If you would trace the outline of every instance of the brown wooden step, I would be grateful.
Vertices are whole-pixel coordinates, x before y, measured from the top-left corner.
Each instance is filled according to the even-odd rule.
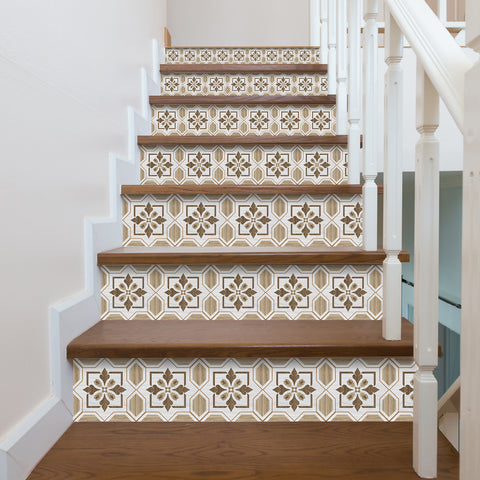
[[[238,74],[247,73],[252,74],[256,73],[279,74],[285,74],[328,73],[328,64],[160,64],[160,72],[163,74],[187,74],[191,73],[196,74],[222,74],[229,73]]]
[[[303,96],[299,95],[289,96],[217,96],[214,95],[208,96],[176,95],[174,96],[150,96],[150,104],[155,106],[170,105],[264,105],[334,105],[336,102],[336,95]]]
[[[234,135],[228,136],[224,135],[206,136],[174,136],[150,135],[148,136],[138,136],[137,141],[138,145],[150,146],[163,145],[295,145],[299,146],[332,145],[342,145],[346,146],[348,143],[348,135],[313,135],[303,136],[299,135],[293,136],[246,136]]]
[[[102,423],[73,423],[29,476],[29,480],[133,479],[138,480],[244,480],[419,480],[412,467],[412,448],[413,424],[404,422],[294,422],[284,423],[270,422],[180,423],[176,422]],[[459,455],[439,431],[438,440],[438,480],[459,480]]]
[[[205,194],[210,195],[242,194],[247,195],[253,194],[266,195],[293,194],[298,195],[309,194],[313,195],[344,194],[362,194],[362,185],[346,184],[332,185],[328,184],[312,185],[207,185],[203,184],[195,185],[160,185],[148,184],[146,185],[122,185],[121,189],[121,193],[125,195],[191,195]],[[378,193],[383,194],[383,185],[378,185]]]
[[[189,358],[205,358],[262,357],[266,358],[305,357],[413,357],[413,325],[404,319],[402,325],[402,341],[387,341],[382,338],[382,322],[369,320],[341,321],[287,320],[277,321],[244,320],[240,321],[224,320],[215,321],[203,320],[180,321],[170,320],[161,321],[141,320],[136,321],[110,320],[101,321],[71,342],[67,349],[67,358]]]
[[[367,264],[382,264],[386,257],[384,250],[370,251],[365,251],[360,248],[350,247],[176,247],[122,247],[102,252],[97,255],[97,265],[152,265],[156,264],[213,265],[262,265],[285,264],[308,264],[312,265],[331,264],[346,264],[350,265]],[[409,262],[409,252],[401,252],[399,256],[400,261]]]

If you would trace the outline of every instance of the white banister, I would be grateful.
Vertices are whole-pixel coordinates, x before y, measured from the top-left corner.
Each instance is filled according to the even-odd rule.
[[[438,296],[439,230],[439,143],[435,135],[439,122],[439,96],[434,86],[418,61],[417,72],[417,131],[421,134],[416,149],[415,190],[415,215],[414,280],[415,284],[414,301],[414,355],[418,369],[414,377],[414,389],[415,393],[414,406],[413,466],[419,476],[425,478],[435,478],[437,471],[437,383],[433,371],[438,363]]]
[[[320,0],[320,21],[321,25],[320,34],[320,63],[326,65],[328,62],[328,0]]]
[[[466,74],[465,93],[465,123],[463,179],[462,266],[462,309],[461,332],[461,395],[460,426],[460,479],[465,480],[480,478],[480,376],[479,372],[480,358],[480,324],[479,320],[480,304],[479,286],[480,282],[480,224],[479,220],[480,200],[480,123],[479,119],[480,105],[480,96],[478,87],[480,83],[480,61]],[[480,21],[477,17],[473,22]]]
[[[403,71],[400,63],[403,57],[403,37],[397,24],[390,14],[387,6],[385,13],[385,62],[388,66],[385,76],[385,144],[384,167],[384,199],[383,222],[383,241],[386,257],[383,266],[384,283],[383,296],[384,306],[383,329],[383,337],[388,340],[401,340],[401,290],[402,267],[398,257],[402,247],[402,193],[403,129]]]
[[[378,0],[364,0],[364,18],[365,22],[364,35],[364,150],[364,160],[363,175],[365,182],[363,188],[364,216],[364,250],[377,250],[377,207],[378,200],[377,187],[375,180],[377,175],[378,145],[378,30],[376,20],[378,9]]]
[[[473,66],[473,62],[468,58],[462,49],[442,24],[435,14],[423,0],[385,0],[392,14],[410,45],[413,49],[430,79],[461,131],[463,132],[464,102],[464,80],[466,72]]]
[[[328,94],[332,95],[336,95],[336,87],[337,83],[336,76],[336,0],[328,0]]]
[[[360,161],[361,147],[360,143],[361,133],[360,127],[362,92],[361,51],[361,0],[348,0],[348,116],[349,126],[348,149],[348,156],[349,184],[360,184]]]
[[[439,0],[438,3],[438,17],[443,25],[447,22],[447,0]]]
[[[347,120],[347,36],[346,13],[346,0],[337,0],[337,23],[336,27],[337,39],[337,102],[336,106],[337,118],[337,134],[341,135],[345,135],[348,133]]]
[[[310,46],[320,46],[320,40],[321,42],[320,33],[321,28],[320,13],[320,0],[310,0]]]

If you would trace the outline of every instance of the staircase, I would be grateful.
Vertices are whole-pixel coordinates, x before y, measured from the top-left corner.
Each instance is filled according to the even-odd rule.
[[[151,135],[137,138],[142,154],[136,185],[123,185],[123,246],[97,255],[102,277],[100,322],[70,343],[67,353],[73,364],[73,394],[74,422],[72,430],[91,440],[115,445],[128,437],[131,449],[142,438],[165,438],[157,446],[160,451],[184,444],[190,459],[197,454],[193,443],[206,439],[212,451],[200,455],[197,463],[182,471],[185,460],[179,453],[165,477],[155,475],[147,459],[134,478],[292,478],[279,473],[274,465],[293,454],[300,456],[331,441],[337,452],[352,452],[365,439],[365,445],[380,439],[370,463],[363,461],[373,450],[357,451],[358,463],[317,452],[312,458],[322,458],[325,477],[320,475],[317,463],[309,473],[301,468],[295,478],[414,478],[408,456],[381,468],[377,465],[389,442],[410,443],[413,408],[413,326],[404,320],[401,341],[385,341],[382,336],[384,251],[364,251],[362,186],[348,183],[347,137],[336,134],[336,96],[327,94],[327,66],[320,64],[318,48],[168,48],[161,70],[162,95],[151,97]],[[224,465],[215,470],[215,445],[230,458],[236,448],[251,449],[277,461],[241,471]],[[53,478],[48,455],[30,478]],[[454,465],[446,466],[442,478],[453,478]],[[243,443],[237,448],[231,432],[238,432]],[[280,443],[289,437],[298,443],[294,448]],[[226,426],[226,422],[250,422],[239,426]],[[399,259],[408,262],[408,253],[400,252]],[[145,465],[150,469],[143,477],[140,472]],[[98,478],[132,478],[107,475]],[[246,464],[253,461],[244,451]]]

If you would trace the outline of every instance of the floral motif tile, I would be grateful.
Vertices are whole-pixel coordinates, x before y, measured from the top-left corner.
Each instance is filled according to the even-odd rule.
[[[271,96],[300,95],[304,96],[313,95],[326,95],[328,91],[327,79],[326,75],[318,74],[240,74],[168,74],[162,75],[161,81],[162,95],[169,95],[267,95]]]
[[[186,196],[174,195],[152,195],[138,196],[124,196],[124,246],[318,246],[361,246],[363,237],[362,200],[361,195],[190,195]]]
[[[299,359],[294,358],[284,359],[166,359],[76,359],[73,364],[74,386],[74,421],[296,421],[304,420],[329,421],[389,421],[412,420],[413,404],[405,400],[406,390],[412,397],[413,391],[410,382],[417,368],[411,359],[380,358],[376,359],[337,359],[333,358]]]
[[[270,135],[276,136],[281,135],[336,135],[336,107],[332,105],[275,105],[206,105],[201,103],[197,105],[180,105],[152,106],[152,135],[159,135]]]
[[[375,265],[321,265],[221,266],[175,265],[135,266],[102,266],[102,319],[150,319],[154,320],[171,319],[248,319],[271,320],[279,319],[346,320],[364,319],[379,320],[382,315],[382,267]]]
[[[339,184],[346,183],[348,179],[346,146],[197,146],[180,145],[174,146],[141,147],[141,184],[261,184],[265,185],[280,184]]]
[[[166,48],[166,64],[190,64],[194,63],[199,64],[311,64],[320,63],[320,49],[315,47],[305,48],[235,48]]]

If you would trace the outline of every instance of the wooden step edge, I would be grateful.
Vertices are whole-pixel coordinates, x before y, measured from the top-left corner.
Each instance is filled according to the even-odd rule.
[[[149,96],[150,105],[154,106],[173,105],[268,105],[336,105],[336,95],[328,95],[302,96],[298,95],[286,96],[223,96],[209,95],[203,96],[187,95],[163,96],[159,95]]]
[[[171,46],[166,49],[190,49],[194,50],[203,49],[233,50],[238,49],[290,49],[294,50],[299,49],[320,50],[321,47],[317,46],[306,45],[300,46],[285,46]]]
[[[196,195],[201,194],[212,195],[243,194],[276,195],[280,194],[284,195],[297,194],[328,195],[333,194],[339,195],[344,194],[362,194],[363,185],[345,184],[296,185],[214,185],[206,184],[160,185],[149,184],[145,185],[121,185],[121,195]],[[378,185],[378,193],[383,194],[383,185]]]
[[[339,145],[346,146],[348,143],[348,135],[313,135],[303,136],[299,135],[287,136],[256,136],[250,135],[246,136],[234,135],[229,136],[223,135],[217,135],[211,136],[203,135],[195,136],[191,135],[185,136],[151,135],[143,135],[137,137],[137,145],[142,146],[173,145],[275,145],[309,146],[334,145]]]
[[[237,74],[248,73],[261,73],[270,74],[274,73],[283,74],[303,74],[312,73],[326,74],[328,71],[328,64],[160,64],[160,72],[163,74],[218,74],[233,73]]]
[[[359,358],[372,357],[413,357],[413,326],[408,320],[402,319],[402,339],[398,341],[387,341],[382,338],[382,321],[366,320],[345,321],[337,320],[293,320],[273,321],[249,320],[236,321],[228,320],[213,321],[209,320],[163,321],[141,320],[137,321],[111,320],[101,321],[72,341],[67,348],[67,358],[208,358],[230,358],[341,357]]]
[[[98,253],[97,258],[97,265],[156,265],[160,264],[191,265],[285,265],[293,264],[304,265],[340,264],[345,265],[378,265],[384,262],[386,255],[383,250],[371,251],[364,251],[359,248],[333,247],[316,248],[312,247],[278,247],[274,248],[266,247],[122,247]],[[409,262],[409,253],[402,251],[399,255],[399,261],[404,262]]]

